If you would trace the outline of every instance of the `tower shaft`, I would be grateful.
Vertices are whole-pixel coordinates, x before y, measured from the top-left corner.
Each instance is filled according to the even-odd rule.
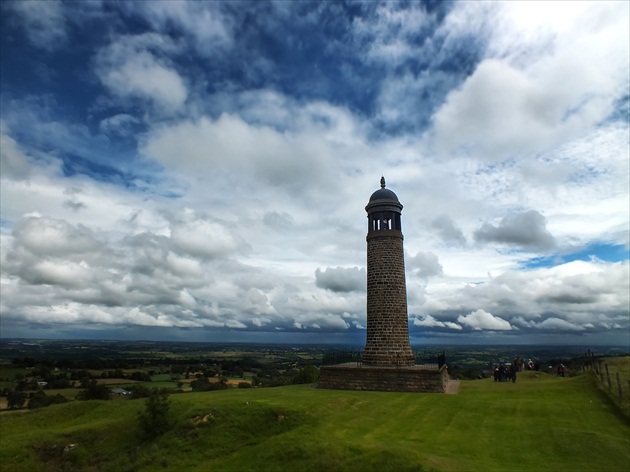
[[[396,367],[411,366],[415,363],[409,340],[403,240],[400,214],[402,207],[394,193],[384,188],[384,178],[381,182],[382,189],[374,193],[366,209],[368,213],[367,256],[367,338],[362,358],[365,365]]]

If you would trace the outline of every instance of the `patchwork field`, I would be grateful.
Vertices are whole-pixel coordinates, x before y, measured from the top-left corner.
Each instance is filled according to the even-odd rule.
[[[305,386],[220,391],[171,395],[171,414],[174,423],[170,431],[153,442],[142,441],[136,416],[144,407],[144,400],[73,402],[33,411],[6,412],[0,415],[0,462],[4,471],[57,471],[66,470],[115,471],[194,470],[233,471],[518,471],[627,472],[630,467],[630,426],[628,421],[601,391],[590,374],[563,379],[534,371],[520,374],[517,383],[496,383],[491,380],[462,381],[458,395],[332,391],[320,390]]]

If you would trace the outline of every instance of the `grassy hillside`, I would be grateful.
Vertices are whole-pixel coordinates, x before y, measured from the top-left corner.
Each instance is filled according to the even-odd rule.
[[[600,388],[621,410],[630,420],[630,357],[624,356],[622,357],[610,357],[602,359],[600,367],[602,373],[601,377],[596,376]],[[607,379],[609,374],[611,381],[609,387]],[[619,383],[617,383],[617,376],[619,376]],[[621,393],[619,388],[621,386]]]
[[[217,471],[519,471],[627,471],[630,466],[630,425],[614,409],[588,376],[561,378],[529,372],[521,374],[516,384],[495,382],[488,380],[462,382],[459,395],[331,391],[318,390],[305,386],[192,393],[171,396],[171,412],[176,421],[172,431],[152,442],[142,442],[135,415],[143,408],[143,400],[73,402],[33,411],[3,413],[0,417],[0,462],[2,470],[21,471],[87,470],[96,471],[212,470]]]

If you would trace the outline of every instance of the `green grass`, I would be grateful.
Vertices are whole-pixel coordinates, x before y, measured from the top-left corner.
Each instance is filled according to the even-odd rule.
[[[8,381],[13,381],[17,375],[21,375],[26,376],[29,374],[29,370],[21,367],[17,367],[11,364],[0,364],[0,379],[8,379]]]
[[[151,381],[156,382],[163,382],[165,381],[172,382],[171,377],[172,379],[172,375],[168,373],[164,373],[166,374],[158,374],[154,375],[151,377]]]
[[[627,417],[630,421],[630,357],[627,356],[623,357],[614,357],[604,358],[601,367],[603,374],[604,380],[599,379],[599,386],[607,395],[621,410]],[[608,365],[608,370],[610,377],[611,385],[609,389],[604,365]],[[619,386],[617,382],[617,373],[619,376],[621,391],[621,397],[619,393]]]
[[[522,374],[516,383],[496,383],[491,380],[463,381],[458,395],[337,391],[317,390],[308,385],[261,389],[244,389],[171,395],[171,412],[175,422],[172,430],[154,442],[142,442],[136,416],[145,403],[141,400],[73,402],[35,411],[0,414],[0,462],[2,470],[21,471],[152,471],[156,470],[219,471],[467,471],[585,471],[627,472],[630,466],[630,425],[607,400],[588,375],[566,378],[528,372]],[[70,443],[78,445],[65,455],[63,448]]]

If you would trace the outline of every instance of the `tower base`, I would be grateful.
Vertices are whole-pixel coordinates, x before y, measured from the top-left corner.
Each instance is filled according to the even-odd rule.
[[[449,378],[446,366],[417,365],[402,367],[388,367],[360,365],[356,363],[346,363],[337,365],[321,366],[317,388],[324,389],[369,391],[445,393],[449,382]]]

